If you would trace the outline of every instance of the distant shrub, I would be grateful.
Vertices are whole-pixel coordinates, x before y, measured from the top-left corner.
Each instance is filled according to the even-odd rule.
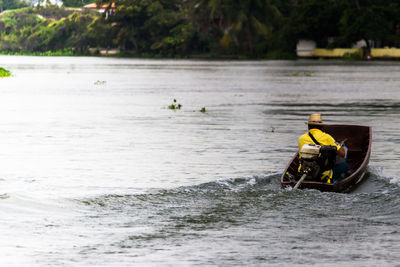
[[[11,76],[11,72],[1,67],[0,68],[0,78],[6,77],[10,77]]]
[[[361,60],[363,59],[363,55],[362,51],[356,51],[358,52],[350,53],[346,53],[343,55],[343,59],[346,60]]]

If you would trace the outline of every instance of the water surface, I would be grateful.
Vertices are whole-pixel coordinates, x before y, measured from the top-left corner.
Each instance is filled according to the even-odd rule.
[[[26,57],[0,56],[0,65],[13,72],[13,77],[0,79],[0,234],[0,262],[4,265],[76,266],[189,265],[316,265],[329,264],[394,266],[400,259],[400,194],[398,169],[400,108],[400,65],[391,62],[247,61],[144,60],[103,58]],[[280,188],[279,177],[297,147],[297,139],[305,130],[304,122],[313,111],[321,113],[327,122],[373,126],[373,144],[368,179],[352,194],[323,193],[311,190],[286,190]],[[167,109],[174,99],[183,106],[180,111]],[[199,112],[205,106],[206,113]]]

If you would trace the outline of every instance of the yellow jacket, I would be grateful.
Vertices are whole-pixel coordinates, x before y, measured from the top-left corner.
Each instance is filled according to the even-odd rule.
[[[318,129],[310,129],[309,131],[320,144],[322,146],[336,146],[338,151],[342,147],[336,142],[332,136],[326,133],[325,133]],[[300,151],[303,145],[306,144],[315,144],[307,132],[301,136],[300,136],[298,141],[299,151]],[[328,178],[328,183],[330,183],[330,179],[331,179],[333,174],[331,169],[327,171],[323,172],[322,175],[321,179],[323,179]],[[299,165],[299,169],[300,171],[300,167]]]
[[[309,131],[320,144],[322,146],[336,146],[338,151],[342,147],[335,141],[333,137],[326,133],[325,133],[318,129],[311,129]],[[307,132],[301,136],[300,137],[298,141],[299,149],[300,150],[304,144],[314,144],[313,140],[311,138]]]

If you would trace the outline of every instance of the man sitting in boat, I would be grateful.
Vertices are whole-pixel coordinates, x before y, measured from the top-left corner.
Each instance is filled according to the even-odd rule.
[[[307,144],[313,144],[321,146],[321,151],[324,150],[328,153],[325,154],[328,155],[326,161],[327,162],[325,167],[320,166],[321,168],[321,172],[317,174],[323,182],[332,183],[343,176],[349,168],[348,164],[344,160],[339,164],[335,164],[335,159],[336,155],[342,158],[345,158],[346,152],[344,148],[330,135],[322,131],[324,125],[321,114],[311,114],[307,123],[309,131],[301,136],[298,141],[299,151]],[[329,152],[333,152],[330,157]],[[299,172],[301,169],[301,164],[299,167]]]

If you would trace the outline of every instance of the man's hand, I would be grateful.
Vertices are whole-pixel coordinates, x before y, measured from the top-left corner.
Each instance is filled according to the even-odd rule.
[[[343,147],[342,147],[338,150],[337,151],[337,155],[339,155],[339,156],[344,158],[346,154],[346,153]]]

